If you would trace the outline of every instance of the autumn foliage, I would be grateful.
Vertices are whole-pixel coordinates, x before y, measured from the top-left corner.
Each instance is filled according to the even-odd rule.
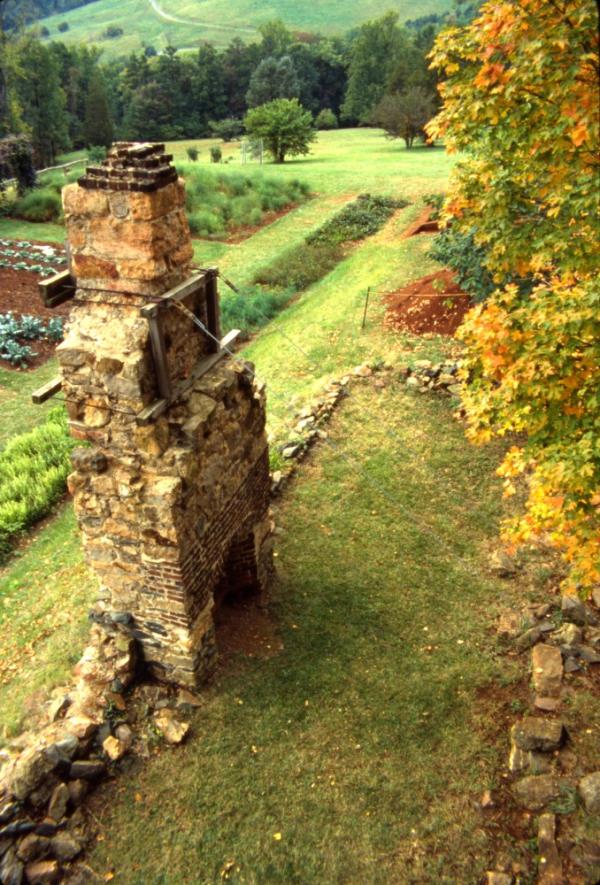
[[[482,5],[478,18],[465,28],[450,28],[438,36],[431,62],[447,77],[441,88],[444,108],[428,128],[431,137],[444,137],[448,150],[461,152],[443,215],[461,230],[475,232],[476,241],[486,249],[486,262],[498,287],[488,301],[470,311],[460,333],[466,345],[465,371],[471,379],[465,397],[470,437],[477,442],[508,434],[518,434],[500,469],[507,495],[514,494],[516,477],[525,476],[530,490],[525,511],[505,527],[506,537],[516,544],[541,539],[560,549],[569,564],[568,589],[588,590],[600,577],[600,308],[598,198],[600,168],[598,149],[599,71],[596,4],[589,0],[506,0]],[[506,283],[515,276],[532,281],[525,287]]]

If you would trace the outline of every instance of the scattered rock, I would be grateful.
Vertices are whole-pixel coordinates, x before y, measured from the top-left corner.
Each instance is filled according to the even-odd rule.
[[[486,808],[494,807],[495,804],[490,790],[486,790],[483,794],[480,801],[480,806],[485,809]]]
[[[548,804],[558,798],[560,794],[560,779],[550,774],[529,775],[513,784],[512,791],[515,799],[522,807],[534,811],[541,810]]]
[[[552,720],[529,716],[513,726],[512,735],[514,742],[520,749],[527,751],[538,750],[544,752],[549,752],[559,749],[564,740],[565,734],[563,723],[558,720]]]
[[[17,854],[20,860],[26,863],[43,858],[48,852],[50,841],[47,837],[41,836],[34,833],[30,833],[19,841],[17,848]]]
[[[26,865],[26,873],[27,881],[33,885],[50,885],[60,880],[60,869],[57,860],[41,860]]]
[[[18,858],[14,847],[10,847],[4,854],[0,862],[0,881],[5,885],[19,885],[23,882],[24,870],[24,865]]]
[[[68,694],[61,694],[50,702],[48,706],[48,720],[51,722],[55,722],[63,716],[71,704],[71,700]]]
[[[70,770],[70,778],[74,780],[79,779],[83,779],[89,781],[93,781],[99,779],[105,773],[105,763],[99,760],[87,759],[89,760],[79,760],[72,763]]]
[[[533,681],[536,692],[541,695],[553,697],[559,696],[563,671],[562,655],[559,648],[545,644],[537,644],[532,651],[532,669]]]
[[[60,821],[65,815],[70,796],[68,787],[65,783],[60,783],[55,788],[50,799],[47,812],[48,817],[55,821]]]
[[[126,750],[129,750],[133,742],[133,733],[131,728],[126,723],[120,723],[115,729],[115,737],[125,746]]]
[[[486,885],[512,885],[514,880],[512,876],[506,873],[494,871],[488,871],[486,874]]]
[[[515,576],[519,570],[513,557],[509,556],[504,550],[497,550],[492,553],[489,560],[490,570],[495,574],[502,578],[511,578]]]
[[[73,806],[79,806],[89,791],[89,786],[87,782],[80,779],[69,781],[68,787],[70,800]]]
[[[600,663],[600,653],[590,646],[584,645],[580,647],[580,658],[584,661],[589,664],[596,664]]]
[[[580,626],[585,626],[587,622],[587,615],[586,608],[582,600],[573,595],[564,595],[561,600],[561,612],[564,620]]]
[[[554,712],[560,707],[560,700],[557,698],[546,697],[537,695],[534,701],[534,706],[538,709],[545,712]]]
[[[540,619],[544,619],[548,615],[551,610],[551,605],[546,603],[542,604],[537,604],[532,607],[532,612],[536,618]]]
[[[176,708],[187,707],[198,708],[203,706],[203,700],[187,689],[181,688],[177,694],[176,703]]]
[[[574,657],[568,657],[565,661],[564,668],[564,672],[568,674],[580,671],[582,668]]]
[[[600,586],[596,586],[592,591],[592,599],[595,605],[599,608],[600,608]]]
[[[515,644],[517,649],[520,651],[524,651],[534,646],[542,638],[542,632],[538,626],[536,626],[525,631],[522,635],[518,637]]]
[[[127,752],[127,746],[115,736],[109,735],[102,743],[103,750],[111,761],[116,761],[122,758]]]
[[[591,814],[600,814],[600,771],[596,771],[585,776],[581,779],[578,785],[579,792],[587,812]]]
[[[291,459],[295,458],[299,455],[302,450],[302,446],[297,444],[293,444],[291,445],[286,445],[283,449],[281,453],[284,459]]]
[[[555,839],[556,829],[556,818],[554,814],[546,813],[540,815],[538,825],[538,850],[539,854],[538,885],[563,885],[562,865]]]
[[[61,833],[52,838],[50,845],[53,854],[56,859],[64,863],[71,861],[81,853],[82,847],[80,843],[69,833]]]
[[[90,867],[82,862],[78,862],[70,867],[68,878],[65,879],[65,885],[95,885],[95,883],[103,883],[105,880],[100,876]]]
[[[177,718],[175,712],[170,709],[164,709],[154,714],[154,720],[157,727],[169,744],[181,744],[190,729],[190,724]]]
[[[509,771],[514,774],[520,774],[527,772],[533,775],[549,773],[552,769],[552,761],[549,756],[541,752],[523,750],[512,741],[509,759]]]
[[[558,630],[554,630],[549,638],[549,642],[559,646],[564,657],[572,656],[578,654],[578,650],[582,642],[583,634],[581,628],[575,624],[571,623],[564,623]]]

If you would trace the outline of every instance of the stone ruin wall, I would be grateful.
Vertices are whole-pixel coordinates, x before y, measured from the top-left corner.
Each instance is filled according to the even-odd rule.
[[[193,252],[185,211],[185,190],[161,145],[116,144],[102,166],[91,167],[78,183],[65,188],[63,199],[73,273],[77,286],[70,322],[58,355],[72,434],[92,445],[75,449],[70,484],[87,560],[100,579],[99,610],[127,625],[140,644],[150,670],[159,678],[191,686],[200,684],[214,668],[216,649],[213,620],[214,597],[232,589],[266,587],[271,566],[268,451],[265,430],[265,395],[248,365],[226,357],[193,382],[194,367],[215,348],[189,318],[172,307],[160,311],[171,383],[187,382],[187,387],[157,420],[142,426],[135,417],[159,396],[147,320],[139,311],[190,278]],[[201,292],[182,300],[206,324],[206,308]]]

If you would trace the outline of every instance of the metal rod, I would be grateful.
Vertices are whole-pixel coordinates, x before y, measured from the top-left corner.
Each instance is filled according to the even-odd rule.
[[[368,287],[366,295],[365,305],[364,310],[362,322],[362,329],[366,328],[365,327],[366,322],[367,312],[369,301],[370,287]]]

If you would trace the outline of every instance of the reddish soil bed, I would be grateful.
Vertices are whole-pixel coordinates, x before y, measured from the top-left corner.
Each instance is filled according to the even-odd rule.
[[[420,234],[431,233],[435,233],[439,231],[439,226],[437,221],[431,220],[432,208],[427,206],[421,213],[413,223],[402,233],[402,238],[406,238]]]
[[[257,597],[251,595],[249,598],[240,600],[226,600],[218,607],[215,619],[220,659],[223,665],[237,655],[250,657],[267,658],[275,655],[284,647],[277,634],[275,625],[268,612]]]
[[[384,302],[386,306],[385,324],[398,331],[407,331],[417,334],[430,333],[444,335],[453,335],[471,306],[469,296],[459,288],[451,271],[444,270],[424,277],[398,291],[385,296]],[[443,282],[444,287],[443,291],[438,291]]]

